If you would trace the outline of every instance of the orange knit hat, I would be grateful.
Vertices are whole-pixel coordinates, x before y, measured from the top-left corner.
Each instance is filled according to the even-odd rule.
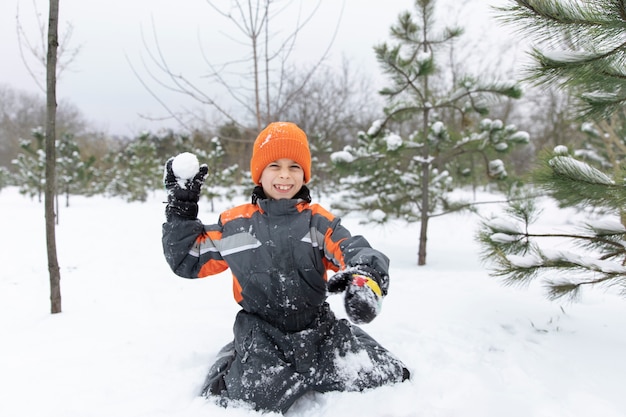
[[[250,163],[251,176],[254,183],[260,186],[260,179],[263,171],[268,164],[279,159],[286,158],[292,159],[302,167],[304,172],[304,183],[308,183],[311,173],[311,157],[306,134],[295,123],[285,122],[275,122],[268,125],[258,136],[254,142],[252,156]]]

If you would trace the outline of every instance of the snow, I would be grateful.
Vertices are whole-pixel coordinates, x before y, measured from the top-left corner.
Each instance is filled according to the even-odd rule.
[[[515,133],[510,137],[510,141],[520,143],[529,143],[530,141],[530,136],[528,132],[522,131],[520,131]]]
[[[499,159],[495,159],[495,160],[490,161],[488,167],[489,171],[489,175],[493,177],[503,176],[506,175],[506,170],[503,161]]]
[[[369,136],[373,136],[377,134],[380,130],[384,121],[382,120],[375,120],[372,124],[372,126],[368,129],[367,133]]]
[[[514,221],[507,217],[497,217],[488,220],[487,223],[489,226],[495,229],[514,234],[520,233],[522,229],[521,227],[521,223],[517,221]]]
[[[377,210],[372,211],[369,217],[373,222],[383,222],[387,216],[385,212],[379,209],[375,209]]]
[[[432,53],[429,49],[428,51],[419,51],[415,59],[418,64],[422,65],[426,63],[432,59]]]
[[[172,169],[176,177],[185,180],[192,179],[199,170],[199,162],[197,158],[193,153],[188,152],[184,152],[177,155],[172,162]]]
[[[561,145],[557,145],[554,149],[553,151],[555,155],[566,156],[569,154],[569,150],[568,150],[567,146]]]
[[[495,233],[490,236],[490,240],[497,243],[508,243],[516,241],[518,238],[517,236],[504,233]]]
[[[396,150],[401,146],[403,142],[401,137],[397,134],[393,133],[391,133],[384,138],[386,145],[388,151],[392,151]]]
[[[439,136],[440,135],[445,132],[446,128],[445,124],[444,123],[440,121],[436,121],[436,122],[432,124],[431,129],[435,135]]]
[[[604,173],[582,161],[577,160],[568,156],[557,155],[551,159],[548,162],[555,172],[572,177],[574,175],[583,181],[594,183],[609,185],[614,184],[614,181]]]
[[[622,224],[614,219],[606,218],[595,220],[589,220],[585,223],[588,227],[597,233],[622,233],[626,232],[626,227]]]
[[[19,195],[14,188],[0,190],[2,273],[0,277],[0,415],[15,417],[221,417],[252,417],[262,415],[245,408],[222,408],[197,396],[205,375],[219,349],[230,340],[237,306],[232,297],[232,283],[228,272],[201,280],[186,280],[173,275],[162,256],[161,237],[165,192],[156,192],[147,203],[129,203],[116,199],[72,197],[69,208],[61,207],[57,241],[62,280],[63,314],[49,315],[49,293],[44,231],[43,204]],[[542,288],[533,284],[524,289],[508,287],[491,276],[479,260],[479,249],[473,237],[480,220],[474,213],[434,217],[429,224],[427,266],[416,267],[418,225],[394,221],[384,226],[362,225],[358,216],[346,216],[342,222],[355,234],[362,234],[391,258],[391,286],[379,316],[363,328],[406,363],[412,373],[412,381],[359,393],[310,394],[295,404],[287,417],[455,417],[585,417],[590,416],[617,417],[626,415],[626,403],[622,383],[626,370],[623,354],[626,349],[626,300],[604,288],[585,290],[579,303],[569,304],[547,301]],[[554,225],[570,220],[554,207],[545,207],[540,221]],[[200,208],[200,218],[208,223],[218,219],[205,202]],[[338,316],[345,317],[342,298],[337,295],[329,299]],[[216,202],[219,211],[233,203]],[[496,208],[481,206],[483,216]],[[347,362],[344,367],[348,373],[356,364]],[[329,208],[330,201],[319,202]]]
[[[338,151],[331,154],[330,157],[332,162],[337,163],[342,162],[346,163],[350,163],[354,161],[354,159],[351,153],[347,151],[343,150],[345,151]]]
[[[525,268],[529,268],[541,265],[543,260],[536,254],[532,253],[532,254],[522,256],[518,255],[507,255],[506,257],[512,265]]]

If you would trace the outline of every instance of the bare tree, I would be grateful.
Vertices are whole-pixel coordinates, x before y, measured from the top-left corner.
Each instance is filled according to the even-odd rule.
[[[20,18],[19,4],[16,16],[16,24],[19,52],[27,71],[38,87],[45,93],[47,89],[43,82],[44,74],[40,73],[42,68],[47,73],[46,22],[42,18],[37,9],[36,0],[32,1],[34,10],[38,36],[33,40],[28,36]],[[56,77],[59,79],[63,72],[68,69],[71,63],[80,51],[80,46],[74,48],[70,47],[70,41],[73,31],[73,26],[68,23],[66,29],[63,33],[58,43],[56,71]],[[32,58],[35,62],[35,67],[29,63]]]
[[[56,150],[55,146],[56,138],[56,80],[58,40],[58,30],[59,0],[50,0],[48,24],[46,72],[46,180],[44,200],[48,263],[50,286],[51,314],[61,313],[60,270],[57,257],[55,229],[55,212],[54,208],[56,192]]]
[[[208,71],[206,78],[219,87],[243,110],[244,115],[231,111],[215,92],[215,87],[208,92],[186,76],[180,73],[170,65],[162,49],[153,23],[152,37],[155,46],[151,50],[144,36],[144,44],[148,53],[148,59],[142,62],[149,79],[142,78],[134,68],[141,83],[162,105],[168,114],[182,125],[188,127],[189,114],[182,114],[171,108],[148,84],[150,80],[164,90],[186,95],[202,106],[212,108],[226,122],[242,128],[250,127],[248,121],[252,120],[258,132],[269,121],[279,119],[327,57],[339,26],[338,20],[325,51],[306,71],[297,88],[286,88],[287,76],[292,68],[288,63],[295,49],[298,36],[313,17],[321,4],[321,0],[317,0],[306,16],[297,19],[289,32],[284,33],[284,27],[279,25],[277,29],[272,25],[293,4],[293,0],[282,2],[275,0],[241,0],[229,2],[230,8],[210,0],[206,0],[211,9],[231,23],[243,38],[230,37],[235,44],[245,45],[248,52],[244,57],[218,64],[214,58],[209,58],[204,50],[200,50]]]

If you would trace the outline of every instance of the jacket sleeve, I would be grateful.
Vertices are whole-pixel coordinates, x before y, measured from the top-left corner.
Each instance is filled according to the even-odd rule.
[[[353,268],[362,270],[371,274],[375,274],[380,281],[382,290],[386,293],[388,284],[389,258],[381,252],[371,247],[369,243],[364,237],[359,235],[353,236],[350,233],[341,223],[340,218],[335,217],[317,206],[314,210],[319,218],[323,219],[318,223],[322,226],[320,231],[324,236],[324,251],[326,258],[340,270]]]
[[[214,240],[221,239],[221,225],[204,225],[198,220],[188,220],[173,216],[171,220],[162,225],[162,242],[165,259],[174,273],[184,278],[199,278],[225,271],[228,266],[217,249]]]

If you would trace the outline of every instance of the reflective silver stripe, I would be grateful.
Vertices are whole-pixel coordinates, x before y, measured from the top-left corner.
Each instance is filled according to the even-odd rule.
[[[224,256],[229,255],[247,250],[253,249],[257,248],[261,246],[261,241],[260,243],[257,239],[256,243],[248,244],[250,245],[245,245],[234,248],[228,250],[224,250],[220,251],[223,257]]]
[[[218,252],[217,248],[216,248],[211,240],[207,240],[200,244],[200,243],[196,242],[190,249],[188,254],[195,257],[199,257],[203,254],[209,252]]]
[[[189,254],[196,257],[211,252],[215,252],[224,256],[256,248],[261,246],[261,242],[248,233],[238,233],[238,234],[222,238],[221,240],[215,241],[208,239],[199,244],[197,243],[190,249]]]
[[[301,241],[304,242],[311,243],[313,247],[324,247],[319,243],[324,241],[324,235],[318,231],[315,227],[311,227],[309,233],[302,238]]]

